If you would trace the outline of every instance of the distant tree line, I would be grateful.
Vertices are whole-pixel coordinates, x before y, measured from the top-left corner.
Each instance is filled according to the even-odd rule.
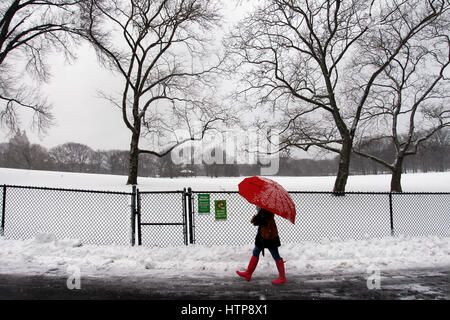
[[[417,153],[405,158],[403,165],[402,172],[416,173],[417,172],[442,172],[450,170],[450,130],[446,128],[435,133],[427,140],[418,146]],[[351,173],[356,174],[368,174],[391,173],[391,170],[381,163],[359,155],[353,152],[352,157]],[[395,163],[396,159],[396,147],[394,141],[386,140],[372,141],[365,147],[366,153],[374,154],[380,159],[386,163]],[[422,134],[419,131],[418,135]]]
[[[47,149],[38,144],[30,144],[25,131],[18,131],[15,136],[11,138],[9,142],[0,144],[0,167],[39,170],[122,175],[128,175],[129,155],[128,150],[94,150],[86,145],[73,142],[66,143]],[[214,177],[252,176],[260,174],[260,164],[226,164],[176,165],[172,162],[170,154],[160,157],[148,154],[142,154],[139,164],[140,176],[153,177],[205,176]],[[405,172],[441,172],[450,170],[450,130],[442,130],[420,147],[416,156],[407,158],[404,165]],[[298,159],[288,156],[280,156],[278,176],[332,176],[336,174],[338,157],[327,159]],[[365,157],[353,154],[351,173],[360,175],[389,173],[388,169],[380,164]],[[392,150],[393,146],[387,142],[380,142],[376,144],[371,143],[367,150],[388,161],[393,154]]]

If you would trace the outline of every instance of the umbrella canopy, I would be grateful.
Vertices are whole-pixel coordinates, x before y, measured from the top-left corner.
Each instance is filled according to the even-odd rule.
[[[267,210],[284,218],[290,221],[294,224],[296,213],[295,205],[287,191],[279,184],[271,179],[259,177],[251,177],[245,179],[238,185],[239,189],[239,194],[245,198],[249,202],[257,206]]]

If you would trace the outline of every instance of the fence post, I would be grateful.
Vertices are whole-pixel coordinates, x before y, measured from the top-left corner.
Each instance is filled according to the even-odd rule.
[[[135,216],[136,212],[136,186],[134,185],[132,186],[131,203],[131,228],[131,246],[134,246],[135,244],[136,222]]]
[[[390,224],[391,236],[394,236],[394,232],[393,215],[393,207],[392,196],[392,192],[389,192],[389,200],[390,216]]]
[[[186,200],[187,202],[187,195],[186,188],[183,188],[182,199],[183,217],[183,229],[184,239],[184,243],[187,247],[188,243],[188,236],[187,209]]]
[[[5,220],[6,201],[6,185],[3,185],[3,189],[2,204],[1,222],[0,229],[0,236],[4,236]]]
[[[188,199],[188,204],[189,224],[189,230],[190,240],[190,244],[194,244],[195,242],[194,227],[195,229],[193,218],[193,214],[192,195],[192,190],[189,186],[187,195]]]
[[[136,192],[137,202],[137,209],[136,213],[137,217],[137,227],[138,245],[140,246],[142,245],[142,241],[141,222],[141,196],[138,188]]]

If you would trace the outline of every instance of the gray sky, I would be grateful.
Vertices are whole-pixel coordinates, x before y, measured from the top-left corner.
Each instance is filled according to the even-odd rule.
[[[99,65],[93,49],[87,45],[83,45],[77,49],[78,59],[72,64],[68,64],[62,56],[56,54],[48,59],[52,75],[49,82],[42,85],[41,92],[53,106],[52,113],[55,118],[56,124],[50,128],[45,136],[38,137],[37,132],[33,132],[30,128],[31,119],[21,115],[22,129],[26,130],[30,142],[40,144],[48,148],[67,142],[75,142],[85,144],[95,149],[128,149],[130,135],[123,122],[119,110],[98,95],[98,91],[115,92],[121,89],[119,80],[115,78],[114,74]],[[8,137],[5,130],[1,131],[0,141],[7,141]]]
[[[51,61],[53,75],[49,83],[43,86],[43,93],[48,96],[53,106],[53,113],[57,124],[49,130],[47,135],[41,139],[34,133],[27,131],[28,136],[32,142],[39,143],[49,148],[70,141],[85,144],[95,149],[128,149],[130,136],[129,131],[125,126],[122,120],[120,111],[98,95],[98,91],[115,92],[121,89],[119,79],[116,79],[113,73],[105,69],[98,64],[94,50],[86,44],[78,49],[78,60],[70,66],[61,56],[55,56]]]

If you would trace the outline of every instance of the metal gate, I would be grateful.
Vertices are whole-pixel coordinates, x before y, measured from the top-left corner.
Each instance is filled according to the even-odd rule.
[[[132,245],[135,241],[138,245],[155,246],[188,245],[188,221],[187,198],[188,194],[185,189],[181,191],[153,192],[141,192],[138,188],[135,192],[137,202],[133,205],[136,209],[135,216],[135,221],[132,221],[132,229],[135,225],[137,229],[137,239],[132,238]],[[135,230],[132,230],[133,235]]]

